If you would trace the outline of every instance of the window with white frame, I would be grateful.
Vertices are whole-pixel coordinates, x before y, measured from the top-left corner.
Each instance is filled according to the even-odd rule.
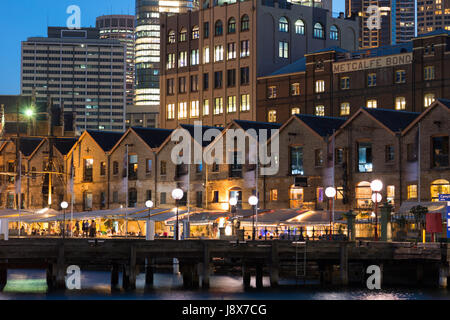
[[[199,101],[191,101],[191,105],[190,116],[191,118],[195,118],[199,117]]]
[[[279,31],[282,32],[289,32],[289,25],[288,21],[286,17],[281,17],[279,20]]]
[[[316,93],[320,93],[325,91],[325,81],[323,80],[317,80],[315,83],[315,91]]]
[[[234,42],[230,43],[228,43],[227,58],[229,60],[236,59],[236,43]]]
[[[175,119],[175,104],[167,104],[167,119],[170,120]]]
[[[299,107],[295,107],[291,109],[291,115],[300,114],[300,109]]]
[[[224,50],[222,45],[219,45],[215,46],[215,60],[213,61],[217,62],[219,61],[223,61],[223,58]]]
[[[268,122],[276,122],[277,120],[277,114],[276,110],[270,110],[268,113]]]
[[[405,110],[406,108],[406,98],[404,97],[396,97],[395,100],[395,109],[398,110]]]
[[[223,112],[223,98],[219,97],[217,98],[215,98],[214,105],[214,113],[215,115],[222,114]]]
[[[203,52],[203,63],[206,64],[210,62],[210,51],[209,46],[205,46],[207,47],[204,47]]]
[[[289,43],[285,41],[280,41],[279,44],[279,57],[282,58],[286,58],[286,60],[289,56]]]
[[[241,40],[240,56],[241,58],[246,57],[248,57],[250,52],[249,51],[249,40],[243,40],[242,42]]]
[[[236,112],[236,96],[228,96],[227,112],[230,113]]]
[[[179,53],[179,59],[178,66],[179,68],[183,67],[187,67],[187,52],[185,51],[183,51]]]
[[[369,99],[368,101],[367,99],[366,106],[367,108],[371,108],[372,109],[377,108],[377,100],[375,99]]]
[[[305,25],[303,20],[300,19],[295,22],[295,33],[297,34],[304,35],[305,33]]]
[[[323,105],[319,105],[315,107],[315,115],[318,116],[325,116],[325,106]]]
[[[267,95],[268,99],[273,99],[277,97],[277,87],[275,86],[269,86],[267,89]]]
[[[179,105],[178,115],[178,119],[186,119],[187,117],[187,102],[180,102]]]
[[[249,111],[250,109],[250,95],[248,94],[242,94],[241,97],[240,110],[243,111]]]
[[[350,114],[350,103],[348,102],[343,102],[342,104],[341,102],[340,109],[340,115],[342,116],[346,116]]]
[[[203,113],[204,117],[205,115],[209,115],[209,100],[207,99],[206,98],[203,102]]]
[[[199,63],[199,51],[198,49],[194,49],[192,50],[191,51],[191,65],[198,65]]]
[[[173,53],[171,53],[167,55],[167,63],[166,67],[168,70],[171,69],[175,68],[175,54]]]
[[[435,100],[435,96],[434,93],[428,93],[424,95],[424,107],[426,108],[430,106]]]

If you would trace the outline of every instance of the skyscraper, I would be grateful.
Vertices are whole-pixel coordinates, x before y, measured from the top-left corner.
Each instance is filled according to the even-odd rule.
[[[159,79],[160,61],[160,13],[164,12],[169,13],[183,13],[198,8],[196,0],[164,0],[160,1],[156,0],[136,0],[135,58],[136,77],[135,82],[135,110],[128,109],[128,113],[135,113],[146,114],[146,126],[156,125],[157,115],[159,111],[160,97]],[[135,119],[132,117],[128,119],[134,125],[138,125],[142,119]]]
[[[135,16],[131,15],[106,15],[96,18],[96,27],[99,31],[99,35],[101,39],[116,39],[126,45],[126,81],[127,101],[126,100],[127,107],[133,105],[134,93],[134,36]]]
[[[440,29],[450,30],[450,0],[417,0],[417,22],[418,26],[417,31],[418,35],[424,34],[435,30]]]
[[[64,114],[73,114],[75,118],[75,128],[78,133],[87,129],[93,129],[123,131],[125,126],[125,63],[126,51],[124,45],[117,40],[99,39],[98,29],[92,28],[85,28],[73,30],[59,27],[48,27],[48,37],[32,37],[22,43],[21,94],[31,96],[35,90],[37,103],[46,101],[50,97],[53,102],[53,107],[59,107]]]
[[[361,16],[360,39],[360,48],[370,48],[406,42],[410,41],[415,35],[415,0],[346,0],[346,16]],[[373,19],[375,12],[369,9],[374,6],[378,7],[381,16],[380,29],[368,27]]]

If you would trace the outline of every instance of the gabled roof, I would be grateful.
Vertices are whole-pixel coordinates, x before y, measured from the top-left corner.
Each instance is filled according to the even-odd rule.
[[[367,49],[360,49],[352,52],[353,55],[358,54],[365,54],[364,58],[368,58],[384,56],[391,55],[396,55],[396,54],[412,52],[413,50],[413,45],[412,41],[407,42],[393,45],[388,45]]]
[[[74,138],[56,138],[54,141],[54,145],[57,150],[61,153],[62,156],[67,155],[72,148],[74,146],[78,139]]]
[[[288,74],[296,73],[301,72],[305,72],[306,70],[306,59],[307,58],[303,57],[290,64],[279,69],[268,75],[268,76],[272,76]]]
[[[25,138],[20,138],[20,150],[25,157],[29,156],[36,150],[43,140],[43,138],[37,138],[23,137]]]
[[[323,137],[330,136],[336,131],[345,123],[346,119],[344,118],[332,117],[320,116],[301,114],[296,114],[295,116],[317,133],[319,135]]]
[[[375,109],[363,108],[365,111],[375,118],[393,132],[403,131],[408,125],[420,115],[420,113],[394,110],[384,109]]]
[[[281,128],[281,124],[277,123],[259,122],[255,121],[237,120],[233,120],[233,122],[245,131],[249,130],[250,129],[254,129],[258,135],[259,137],[259,130],[268,130],[268,133],[267,138],[271,138],[271,130],[277,130]]]
[[[89,130],[85,131],[92,137],[103,150],[103,151],[107,152],[111,150],[124,134],[123,132],[103,131]]]
[[[445,35],[450,35],[450,31],[443,29],[437,29],[433,31],[425,34],[419,35],[415,38],[430,37],[428,36]]]
[[[157,148],[170,136],[173,131],[173,130],[166,129],[152,128],[132,127],[131,129],[151,148]]]
[[[437,107],[439,106],[443,108],[444,108],[450,112],[450,100],[446,99],[438,98],[417,117],[403,130],[402,135],[404,135],[415,125],[432,110]]]

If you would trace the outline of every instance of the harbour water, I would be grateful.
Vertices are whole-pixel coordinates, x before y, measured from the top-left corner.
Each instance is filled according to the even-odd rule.
[[[44,270],[9,270],[8,277],[8,284],[0,294],[0,300],[22,299],[27,300],[155,300],[287,300],[450,300],[450,290],[409,288],[373,290],[358,288],[324,288],[316,286],[293,286],[296,282],[286,282],[280,281],[281,287],[276,289],[269,288],[269,279],[264,277],[263,282],[266,288],[259,290],[254,289],[244,290],[241,277],[236,276],[224,276],[216,275],[211,277],[211,288],[207,290],[186,290],[182,288],[182,276],[165,273],[156,273],[154,279],[154,289],[150,291],[144,289],[145,274],[139,274],[137,278],[137,289],[133,291],[110,291],[110,273],[102,271],[82,271],[81,278],[81,290],[67,290],[63,292],[47,292],[47,288]],[[254,279],[252,279],[251,287],[255,286]]]

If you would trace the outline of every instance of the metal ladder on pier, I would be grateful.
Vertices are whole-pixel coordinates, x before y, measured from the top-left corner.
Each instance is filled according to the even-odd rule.
[[[306,275],[307,251],[307,242],[301,242],[297,241],[292,243],[295,245],[295,264],[296,284],[298,284],[298,279],[303,279],[303,283],[305,283],[306,279]],[[299,248],[300,245],[303,245],[304,250],[303,251],[303,255]]]

